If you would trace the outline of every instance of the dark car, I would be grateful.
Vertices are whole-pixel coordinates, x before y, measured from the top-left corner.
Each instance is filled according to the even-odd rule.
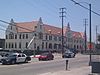
[[[51,54],[53,53],[51,53],[47,52],[49,53],[44,53],[40,54],[39,59],[38,57],[39,61],[44,60],[53,60],[54,59],[54,55]]]
[[[73,51],[67,50],[63,53],[62,58],[71,58],[75,57],[75,53],[71,52]]]
[[[12,64],[24,62],[27,62],[31,60],[31,58],[22,53],[12,53],[8,55],[8,57],[1,59],[1,63],[4,64]]]

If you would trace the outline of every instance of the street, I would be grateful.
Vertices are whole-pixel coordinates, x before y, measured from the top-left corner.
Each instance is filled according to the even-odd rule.
[[[89,56],[85,55],[78,54],[75,58],[65,58],[63,59],[59,57],[53,60],[49,61],[42,61],[32,62],[32,61],[28,63],[24,64],[26,63],[22,64],[8,65],[0,65],[0,75],[39,75],[45,73],[52,72],[56,71],[65,70],[66,66],[65,68],[66,64],[65,64],[67,59],[68,61],[69,59],[68,70],[72,70],[71,69],[79,67],[80,69],[80,67],[88,65]]]

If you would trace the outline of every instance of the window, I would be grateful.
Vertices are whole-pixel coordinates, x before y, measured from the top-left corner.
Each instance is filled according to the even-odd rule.
[[[28,34],[26,34],[26,39],[28,39]]]
[[[54,49],[57,49],[57,44],[54,44]]]
[[[17,39],[17,34],[15,34],[15,39]]]
[[[57,41],[57,37],[55,36],[54,35],[54,40]]]
[[[46,48],[47,50],[47,45],[48,43],[46,41]]]
[[[19,39],[21,39],[21,33],[19,36]]]
[[[6,49],[7,47],[7,42],[6,44]]]
[[[37,36],[36,32],[34,35]]]
[[[37,28],[37,26],[34,27]]]
[[[25,34],[23,34],[23,40],[25,38]]]
[[[11,29],[12,31],[12,27],[11,25]]]
[[[59,49],[61,49],[61,44],[58,45]]]
[[[17,44],[15,42],[15,48],[17,48]]]
[[[15,47],[13,45],[13,44],[13,42],[11,48]]]
[[[21,55],[18,55],[18,57],[21,57]]]
[[[9,34],[9,39],[14,39],[14,34],[12,33]]]
[[[61,37],[59,37],[59,41],[61,41]]]
[[[48,36],[47,35],[45,36],[46,40],[48,40]]]
[[[9,44],[9,49],[10,47],[10,42]]]
[[[22,57],[25,57],[24,53],[23,55],[22,53]]]
[[[8,35],[6,35],[6,39],[8,39]]]
[[[42,49],[44,49],[44,42],[42,42]]]
[[[53,44],[49,43],[49,49],[52,49],[52,45]]]
[[[39,39],[43,39],[43,33],[40,32],[39,35]]]
[[[19,44],[19,48],[21,48],[21,41]]]
[[[49,36],[49,40],[52,40],[52,36]]]
[[[34,43],[34,49],[36,49],[36,43]]]
[[[28,42],[26,42],[26,49],[28,45]]]

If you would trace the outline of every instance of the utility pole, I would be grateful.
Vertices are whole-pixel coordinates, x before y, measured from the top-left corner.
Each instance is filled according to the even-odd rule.
[[[97,32],[97,28],[98,26],[96,24],[96,46],[98,42],[97,37],[98,39]]]
[[[87,49],[87,40],[86,29],[87,24],[87,20],[86,18],[84,22],[85,22],[84,26],[85,24],[85,52]]]
[[[90,34],[90,39],[89,38],[90,44],[90,56],[89,65],[91,65],[91,54],[92,50],[91,52],[92,48],[92,43],[91,39],[92,40],[91,27],[91,4],[89,4],[89,15],[90,23],[89,21],[90,26],[89,30]]]
[[[62,55],[64,51],[64,40],[63,27],[64,21],[64,17],[67,17],[63,14],[67,13],[65,12],[66,8],[60,8],[61,13],[60,11],[61,16],[60,16],[62,19]]]

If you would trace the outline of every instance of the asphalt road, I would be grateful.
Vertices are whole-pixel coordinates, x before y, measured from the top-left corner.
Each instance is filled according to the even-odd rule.
[[[65,70],[66,66],[65,68],[66,64],[65,64],[67,59],[68,60],[69,60],[68,69],[70,70],[74,68],[79,67],[80,69],[80,67],[88,65],[88,62],[89,58],[90,57],[86,56],[79,55],[74,58],[68,59],[68,58],[63,59],[59,58],[54,60],[48,61],[41,61],[28,63],[24,64],[26,63],[22,64],[8,65],[0,65],[0,75],[37,75],[49,72],[52,72],[61,70]]]

